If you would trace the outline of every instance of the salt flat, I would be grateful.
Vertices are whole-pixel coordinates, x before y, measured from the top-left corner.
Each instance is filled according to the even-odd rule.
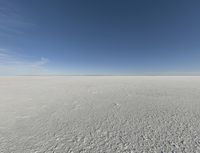
[[[66,76],[36,77],[27,76],[25,77],[0,77],[0,152],[3,153],[119,153],[128,153],[155,152],[159,153],[172,152],[183,152],[187,153],[200,152],[200,77],[185,77],[149,76],[143,77],[137,76]]]

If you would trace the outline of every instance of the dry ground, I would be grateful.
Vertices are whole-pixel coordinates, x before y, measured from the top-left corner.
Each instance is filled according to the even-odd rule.
[[[200,77],[130,77],[104,76],[50,77],[0,77],[0,152],[3,153],[140,153],[144,152],[169,153],[183,152],[187,153],[200,152]]]

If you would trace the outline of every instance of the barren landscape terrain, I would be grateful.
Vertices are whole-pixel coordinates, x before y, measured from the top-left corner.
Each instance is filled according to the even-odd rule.
[[[200,77],[156,76],[57,76],[20,76],[18,77],[0,77],[0,152],[3,153],[152,153],[200,153]]]

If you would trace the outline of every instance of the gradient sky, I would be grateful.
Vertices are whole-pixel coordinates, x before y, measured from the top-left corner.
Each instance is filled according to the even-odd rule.
[[[200,74],[200,0],[0,0],[0,75],[7,75],[58,74],[119,74],[123,75],[130,74],[168,74]]]

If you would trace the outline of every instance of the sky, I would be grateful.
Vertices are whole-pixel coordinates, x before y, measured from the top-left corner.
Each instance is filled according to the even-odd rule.
[[[200,75],[200,0],[0,0],[0,75],[175,75]]]

